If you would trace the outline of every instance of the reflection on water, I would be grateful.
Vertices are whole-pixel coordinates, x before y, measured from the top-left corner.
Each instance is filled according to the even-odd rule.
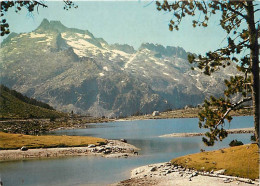
[[[199,136],[187,138],[159,138],[160,135],[179,132],[201,132],[197,124],[197,119],[169,119],[167,120],[156,120],[136,121],[118,122],[99,124],[95,124],[95,127],[83,129],[57,131],[52,135],[78,135],[85,136],[89,135],[112,139],[126,138],[128,142],[140,148],[140,152],[141,156],[124,159],[108,159],[100,157],[86,156],[88,157],[74,157],[54,159],[30,160],[22,161],[4,162],[0,163],[0,174],[5,186],[8,185],[93,185],[102,185],[108,183],[112,183],[130,177],[130,170],[136,167],[148,164],[168,161],[172,158],[192,153],[197,153],[201,149],[210,150],[227,147],[229,142],[233,139],[241,140],[244,143],[249,143],[250,134],[232,134],[222,142],[217,144],[213,147],[205,147]],[[236,125],[230,125],[235,128],[253,127],[253,117],[235,117],[233,121]]]

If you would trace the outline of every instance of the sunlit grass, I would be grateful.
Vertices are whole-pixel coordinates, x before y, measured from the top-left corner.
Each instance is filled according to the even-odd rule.
[[[178,158],[172,159],[171,163],[181,165],[188,168],[194,168],[201,171],[207,171],[225,169],[225,174],[228,175],[241,177],[253,179],[259,179],[259,150],[257,144],[252,144],[246,145],[222,149],[214,151],[198,153],[184,156]]]
[[[25,146],[29,148],[42,148],[57,147],[61,147],[86,146],[90,144],[94,144],[97,145],[101,144],[106,143],[106,140],[101,138],[92,137],[74,136],[36,136],[17,134],[11,134],[0,132],[0,149],[18,149],[22,147],[23,146]]]

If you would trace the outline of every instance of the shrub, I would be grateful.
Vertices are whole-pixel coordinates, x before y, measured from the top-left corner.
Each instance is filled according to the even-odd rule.
[[[250,138],[251,141],[255,142],[256,140],[255,134],[253,134]]]
[[[56,117],[55,116],[51,116],[50,118],[50,122],[54,122],[56,119]]]
[[[230,147],[243,145],[244,144],[240,141],[234,140],[232,140],[229,144]]]

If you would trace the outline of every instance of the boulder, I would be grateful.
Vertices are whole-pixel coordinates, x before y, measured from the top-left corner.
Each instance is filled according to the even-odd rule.
[[[157,167],[154,167],[149,171],[153,172],[157,170]]]
[[[102,148],[99,148],[97,152],[100,153],[104,151],[106,149]]]
[[[103,150],[103,154],[108,154],[112,152],[113,151],[108,149],[104,151]]]
[[[192,173],[192,177],[197,176],[199,174],[197,173],[199,172],[195,171]]]
[[[21,151],[27,151],[29,149],[25,146],[23,146],[22,148],[21,146]]]
[[[97,146],[93,144],[91,144],[87,146],[89,147],[87,148],[92,148]]]
[[[233,181],[231,180],[233,179],[227,178],[223,180],[224,182],[225,183],[229,183]]]
[[[125,139],[120,139],[121,142],[127,143],[127,140]]]
[[[226,170],[224,169],[220,169],[222,170],[214,171],[214,174],[219,175],[223,175]]]

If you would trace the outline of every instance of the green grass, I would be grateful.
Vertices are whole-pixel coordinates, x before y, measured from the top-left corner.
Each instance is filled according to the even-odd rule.
[[[44,148],[65,147],[73,147],[88,146],[89,144],[93,144],[97,145],[106,144],[107,142],[105,139],[93,137],[73,136],[36,136],[17,134],[12,134],[0,132],[0,149],[18,149],[22,147],[22,146],[26,146],[28,148]]]
[[[207,171],[225,169],[225,175],[235,176],[253,179],[259,179],[259,150],[257,144],[251,144],[249,145],[245,145],[227,148],[214,151],[197,153],[176,158],[171,160],[172,164],[176,164],[185,167],[190,168],[194,168],[200,171]]]
[[[0,94],[0,118],[27,118],[55,118],[64,117],[66,114],[49,109],[40,107],[41,106],[36,106],[25,102],[13,95],[8,91],[1,89]]]

